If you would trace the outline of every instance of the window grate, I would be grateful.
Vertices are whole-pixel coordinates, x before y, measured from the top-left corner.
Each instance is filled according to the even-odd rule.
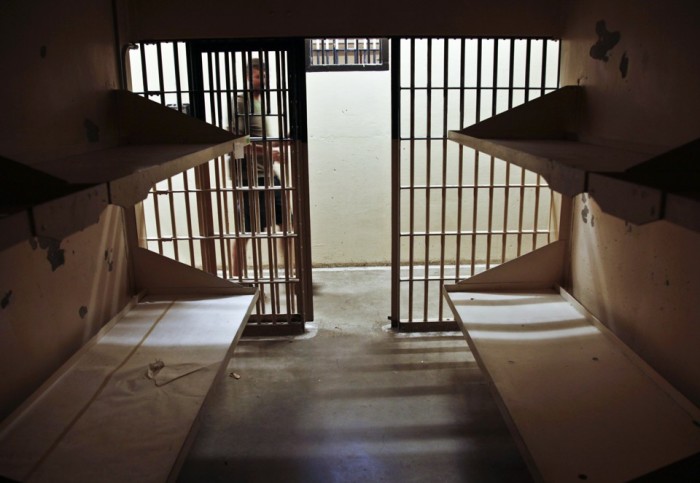
[[[322,39],[306,39],[306,68],[308,72],[321,71],[377,70],[389,70],[388,39],[376,38],[324,38]]]

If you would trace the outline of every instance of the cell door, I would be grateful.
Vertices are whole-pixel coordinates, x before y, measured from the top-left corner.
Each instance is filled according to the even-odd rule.
[[[457,326],[445,305],[441,292],[443,283],[454,283],[534,250],[552,241],[554,210],[554,196],[541,176],[448,140],[448,131],[461,129],[552,91],[559,86],[559,42],[551,39],[421,38],[395,38],[391,43],[392,95],[392,294],[391,317],[393,327],[408,331],[455,330]]]
[[[141,86],[145,95],[236,134],[249,136],[250,142],[242,151],[221,157],[155,186],[144,205],[148,248],[235,282],[260,288],[260,299],[245,334],[278,334],[304,332],[304,322],[313,319],[310,259],[306,113],[303,41],[232,41],[214,40],[182,43],[163,43],[140,46]]]

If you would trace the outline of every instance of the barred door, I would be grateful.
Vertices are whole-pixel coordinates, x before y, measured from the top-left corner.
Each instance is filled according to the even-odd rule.
[[[251,142],[244,151],[216,159],[156,185],[143,205],[148,248],[237,283],[259,287],[262,295],[246,329],[246,334],[278,334],[303,332],[305,321],[313,319],[310,260],[305,82],[303,41],[229,41],[215,40],[177,43],[141,44],[140,49],[140,67],[132,78],[135,87],[141,87],[143,94],[236,134],[249,135]]]
[[[445,282],[453,283],[550,243],[551,192],[541,176],[447,140],[448,130],[457,130],[552,91],[558,87],[559,42],[547,39],[481,39],[410,38],[391,40],[392,94],[392,326],[406,331],[455,330],[457,326],[444,304],[440,289]]]

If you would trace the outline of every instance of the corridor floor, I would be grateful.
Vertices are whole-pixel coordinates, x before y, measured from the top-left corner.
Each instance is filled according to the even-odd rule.
[[[499,413],[495,403],[461,333],[397,334],[387,329],[390,298],[390,270],[382,269],[323,270],[314,271],[315,319],[308,334],[295,338],[263,339],[241,339],[228,370],[241,378],[226,377],[215,391],[202,419],[200,430],[179,476],[182,482],[528,482],[530,476]]]

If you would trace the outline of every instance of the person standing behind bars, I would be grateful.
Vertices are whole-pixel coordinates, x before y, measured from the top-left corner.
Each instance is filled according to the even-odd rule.
[[[280,154],[278,144],[268,140],[272,130],[269,121],[263,111],[263,88],[265,84],[264,67],[258,58],[252,58],[245,73],[249,92],[236,96],[236,122],[231,124],[231,130],[239,135],[247,134],[251,137],[252,149],[247,150],[246,155],[241,164],[242,186],[250,188],[268,187],[270,176],[275,187],[281,184],[273,164],[279,162]],[[281,192],[278,188],[274,190],[274,207],[266,194],[267,190],[243,191],[243,206],[237,206],[237,212],[244,220],[246,233],[263,233],[268,227],[268,222],[274,220],[274,225],[282,225],[282,213]],[[241,275],[242,264],[246,262],[246,249],[248,239],[233,240],[233,275],[237,277]],[[232,175],[235,181],[236,177],[232,168]]]

